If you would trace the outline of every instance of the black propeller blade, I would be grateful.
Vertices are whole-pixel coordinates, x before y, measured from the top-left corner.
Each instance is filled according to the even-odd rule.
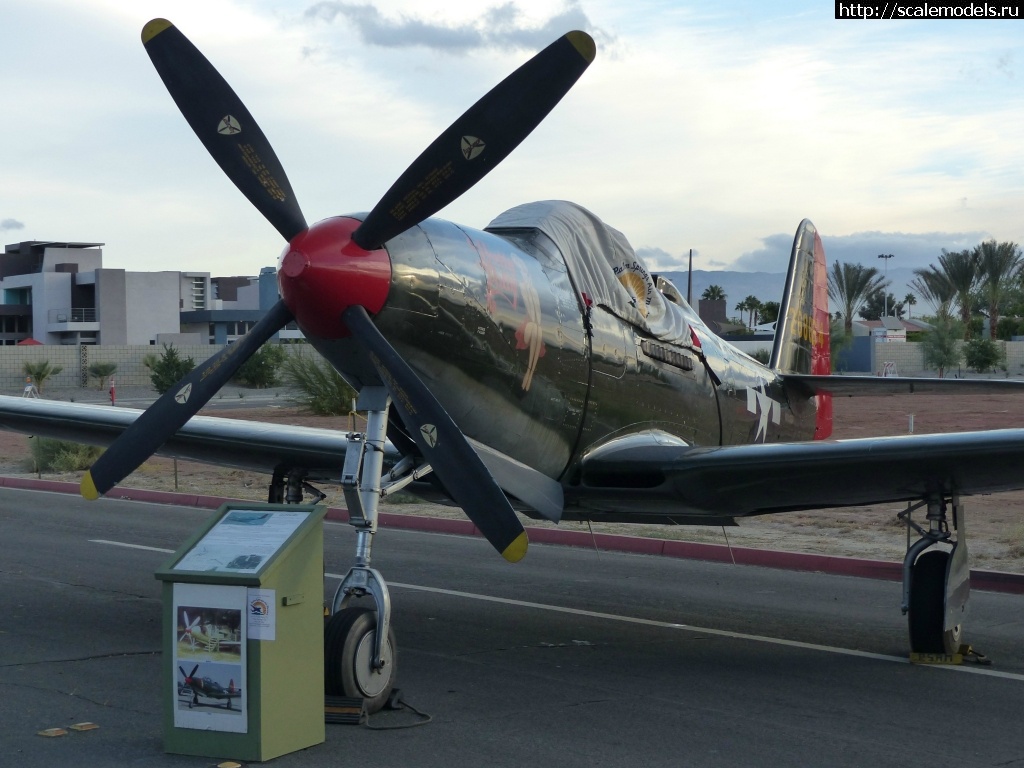
[[[430,391],[375,326],[362,306],[352,306],[343,315],[343,320],[356,339],[370,352],[370,358],[385,384],[404,424],[445,487],[489,542],[510,562],[517,562],[525,555],[528,544],[527,534],[508,501],[458,427]]]
[[[287,241],[308,227],[285,173],[269,142],[245,106],[224,79],[196,47],[170,22],[164,19],[153,19],[142,30],[142,41],[157,71],[180,110],[198,137],[229,178]]]
[[[279,301],[251,330],[235,343],[222,350],[196,368],[154,402],[99,458],[82,478],[80,489],[85,498],[96,499],[137,468],[208,402],[232,377],[243,363],[266,341],[293,319],[292,314],[283,301]]]
[[[432,215],[453,201],[479,181],[525,139],[569,90],[595,58],[596,48],[593,39],[583,31],[573,31],[551,44],[497,85],[457,120],[420,155],[377,204],[353,235],[353,241],[371,251]]]

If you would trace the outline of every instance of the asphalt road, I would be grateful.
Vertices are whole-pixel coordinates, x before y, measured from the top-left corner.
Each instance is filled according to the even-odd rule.
[[[1024,696],[1024,597],[975,592],[967,639],[995,661],[992,667],[930,668],[907,665],[904,622],[897,583],[533,545],[526,561],[511,567],[479,540],[388,530],[377,536],[374,563],[391,582],[400,657],[400,686],[406,701],[434,718],[427,726],[388,732],[353,726],[329,726],[326,744],[272,761],[278,766],[721,766],[808,765],[849,766],[1024,765],[1019,706]],[[160,693],[160,590],[153,573],[209,512],[118,501],[85,502],[63,495],[0,489],[0,766],[209,766],[220,760],[163,754]],[[344,572],[352,556],[354,537],[345,525],[328,524],[325,550],[328,574]],[[95,730],[47,740],[37,731],[84,721],[98,723]],[[384,712],[370,720],[376,726],[411,724],[413,712]]]

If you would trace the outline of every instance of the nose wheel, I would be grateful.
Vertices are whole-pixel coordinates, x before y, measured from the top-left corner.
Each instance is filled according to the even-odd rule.
[[[377,615],[375,610],[365,607],[350,607],[332,615],[325,628],[325,692],[329,695],[363,698],[368,713],[377,712],[385,705],[397,679],[397,647],[393,631],[389,627],[385,641],[381,646],[381,667],[377,668],[373,663],[376,643]]]
[[[391,608],[389,591],[382,575],[370,566],[373,538],[376,532],[378,504],[382,494],[382,468],[390,399],[385,388],[366,386],[360,392],[357,407],[367,413],[367,428],[364,434],[350,433],[342,476],[342,485],[349,512],[349,521],[357,532],[356,561],[337,589],[331,607],[331,616],[325,626],[324,648],[325,658],[325,694],[363,699],[368,713],[379,711],[387,701],[397,678],[397,646],[390,621]],[[375,608],[349,605],[353,598],[371,598]]]

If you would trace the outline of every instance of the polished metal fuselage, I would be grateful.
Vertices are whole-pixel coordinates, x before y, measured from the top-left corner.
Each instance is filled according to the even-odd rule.
[[[588,452],[615,440],[655,432],[671,434],[692,447],[811,439],[814,431],[814,401],[790,397],[775,373],[712,334],[674,290],[673,311],[682,312],[700,344],[669,345],[598,306],[588,306],[583,292],[554,243],[536,229],[498,234],[464,228],[441,220],[427,220],[386,244],[392,265],[392,282],[386,304],[373,321],[421,378],[465,434],[569,486],[579,481],[581,463]],[[356,388],[377,381],[357,346],[346,340],[309,339]]]

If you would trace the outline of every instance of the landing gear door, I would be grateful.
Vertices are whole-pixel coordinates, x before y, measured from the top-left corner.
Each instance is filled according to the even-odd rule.
[[[950,631],[965,623],[969,612],[970,576],[964,506],[956,503],[953,508],[957,539],[951,553],[946,580],[944,631]]]

